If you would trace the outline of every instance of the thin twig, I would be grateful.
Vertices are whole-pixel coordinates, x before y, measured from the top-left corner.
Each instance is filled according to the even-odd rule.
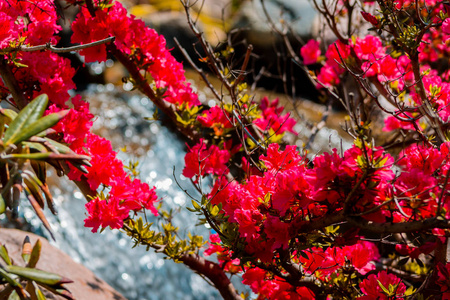
[[[5,48],[0,50],[0,54],[5,54],[19,51],[26,52],[32,52],[36,51],[49,50],[55,53],[64,53],[81,50],[99,45],[115,41],[115,37],[109,37],[104,39],[89,43],[81,45],[74,46],[61,48],[58,48],[53,45],[49,43],[41,45],[33,46],[27,46],[11,47]]]

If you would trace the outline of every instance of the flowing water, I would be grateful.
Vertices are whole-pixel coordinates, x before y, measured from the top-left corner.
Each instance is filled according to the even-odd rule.
[[[85,217],[84,198],[68,180],[55,178],[52,192],[56,200],[59,214],[55,216],[47,215],[55,232],[56,246],[93,271],[130,300],[145,299],[220,299],[218,292],[200,277],[181,264],[177,264],[152,251],[146,251],[144,247],[132,248],[132,243],[126,235],[117,230],[112,231],[108,229],[101,233],[92,233],[82,225]],[[91,103],[91,109],[96,117],[94,128],[97,133],[111,140],[116,151],[127,144],[127,152],[118,154],[125,162],[139,160],[140,179],[157,187],[158,194],[167,207],[180,210],[174,220],[175,225],[180,227],[182,235],[188,231],[209,236],[209,228],[196,226],[196,216],[183,208],[187,205],[191,206],[190,199],[177,185],[174,180],[174,174],[184,188],[192,195],[198,195],[181,173],[184,163],[185,146],[172,132],[156,121],[152,122],[145,121],[143,117],[152,117],[154,106],[147,98],[137,94],[123,93],[111,84],[90,86],[86,95]],[[316,138],[312,153],[316,153],[332,147],[341,147],[341,139],[335,130],[324,128]],[[24,208],[24,215],[35,227],[39,227],[40,223],[31,210]],[[233,278],[239,291],[250,291],[247,287],[242,286],[238,276]],[[302,125],[298,125],[296,131],[307,137],[309,131]]]

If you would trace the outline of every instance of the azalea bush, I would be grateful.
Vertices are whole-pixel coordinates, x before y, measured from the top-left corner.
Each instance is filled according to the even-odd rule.
[[[100,229],[123,230],[136,244],[157,250],[176,262],[183,263],[212,283],[226,300],[248,297],[235,290],[228,277],[239,274],[259,299],[403,299],[450,298],[450,263],[447,258],[447,238],[450,225],[449,162],[450,44],[450,7],[447,2],[430,0],[402,1],[312,1],[327,27],[320,36],[296,50],[291,43],[288,23],[267,18],[275,34],[281,36],[288,58],[305,71],[319,91],[321,100],[340,103],[348,114],[341,124],[354,143],[347,149],[336,149],[322,154],[308,153],[307,148],[326,119],[326,114],[302,149],[285,143],[284,135],[296,135],[294,118],[283,111],[278,99],[256,98],[246,80],[253,57],[251,44],[243,57],[236,57],[231,44],[214,47],[207,41],[191,16],[189,2],[183,2],[188,24],[198,39],[198,45],[205,56],[193,58],[178,44],[186,59],[206,83],[217,105],[211,106],[200,102],[197,94],[184,77],[183,66],[172,57],[162,36],[128,13],[121,3],[113,1],[66,1],[81,9],[71,25],[73,47],[57,48],[58,19],[64,12],[51,1],[8,0],[0,3],[0,49],[1,99],[11,106],[0,111],[0,133],[1,211],[17,212],[23,190],[35,211],[49,229],[42,211],[45,198],[51,210],[55,210],[46,182],[46,168],[50,165],[77,185],[87,199],[85,226],[96,232]],[[116,58],[129,72],[127,81],[149,98],[187,140],[187,151],[183,173],[198,191],[187,209],[200,216],[199,223],[214,229],[208,241],[197,235],[181,236],[171,222],[172,212],[166,211],[157,189],[140,180],[134,167],[119,160],[109,141],[91,132],[94,116],[80,95],[72,96],[74,70],[60,52],[78,51],[87,63]],[[212,75],[222,83],[219,90],[209,81]],[[146,214],[154,214],[158,227],[147,221]]]

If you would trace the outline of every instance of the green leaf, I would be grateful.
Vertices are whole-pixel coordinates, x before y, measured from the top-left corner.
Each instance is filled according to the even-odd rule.
[[[13,120],[17,117],[18,114],[14,111],[10,109],[0,109],[0,115],[1,115],[7,118],[8,122],[7,123],[11,122]]]
[[[4,156],[4,158],[10,159],[8,158],[20,159],[39,160],[45,160],[49,158],[53,153],[48,152],[46,153],[37,153],[19,154],[12,154]]]
[[[211,212],[210,212],[213,217],[217,216],[217,215],[219,212],[219,208],[218,206],[214,206],[211,210]]]
[[[21,299],[15,290],[14,290],[8,298],[8,300],[21,300]]]
[[[48,143],[56,149],[59,153],[63,154],[74,153],[70,148],[64,145],[53,140],[48,138],[44,138]]]
[[[0,215],[4,213],[6,209],[6,203],[2,195],[1,194],[0,192]]]
[[[29,174],[30,173],[24,173],[22,177],[24,185],[22,185],[26,190],[26,192],[31,193],[42,208],[44,208],[45,205],[43,196],[42,196],[40,187],[37,182],[33,180]]]
[[[41,283],[47,285],[55,285],[72,282],[72,281],[59,275],[36,269],[17,266],[8,266],[6,268],[8,272],[19,276],[26,279],[36,281],[37,283]]]
[[[192,200],[192,205],[193,203],[194,209],[196,209],[197,211],[201,210],[201,208],[199,204],[194,200]]]
[[[10,139],[5,144],[16,144],[26,140],[33,136],[38,134],[47,129],[53,127],[56,123],[67,115],[69,111],[65,110],[59,112],[48,115],[32,123],[28,123],[22,127],[20,132],[16,134]]]
[[[34,268],[36,265],[40,257],[41,250],[42,246],[42,244],[38,238],[32,250],[29,260],[27,264],[27,267],[32,268]]]
[[[11,286],[15,287],[22,288],[21,284],[20,283],[16,281],[12,278],[10,276],[6,270],[0,267],[0,277],[3,277]]]
[[[308,260],[309,260],[309,256],[303,251],[299,251],[299,254],[304,258]]]
[[[45,162],[33,161],[33,159],[30,163],[38,179],[45,185],[46,183],[46,178],[47,176],[46,171],[46,169],[47,171]]]
[[[5,132],[4,141],[5,144],[9,144],[12,143],[11,140],[15,139],[23,130],[25,128],[39,119],[43,114],[47,106],[48,102],[48,98],[46,94],[44,94],[37,97],[31,102],[17,115],[9,126],[8,130]]]
[[[49,152],[47,148],[43,145],[41,143],[31,142],[23,142],[23,146],[27,147],[31,149],[37,150],[39,152],[44,153]]]
[[[0,256],[8,265],[12,265],[12,263],[10,259],[9,255],[5,246],[3,245],[1,245],[0,248]]]
[[[377,281],[380,287],[386,294],[387,295],[391,294],[390,293],[389,290],[385,287],[384,286],[378,279]]]
[[[51,286],[43,284],[38,284],[54,294],[59,295],[64,298],[69,300],[73,300],[75,299],[71,293],[64,287],[60,285],[55,286]]]
[[[417,258],[416,260],[415,258],[415,262],[422,268],[424,268],[424,266],[423,262],[419,259]]]
[[[405,257],[405,258],[400,259],[398,263],[399,266],[403,266],[404,265],[409,261],[409,257]]]
[[[33,286],[34,286],[37,299],[38,300],[45,300],[47,299],[40,289],[39,289],[38,285],[34,282],[33,281]]]

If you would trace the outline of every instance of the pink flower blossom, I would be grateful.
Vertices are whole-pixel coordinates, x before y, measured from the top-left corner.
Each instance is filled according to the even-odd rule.
[[[319,57],[321,53],[319,45],[320,45],[319,41],[311,39],[301,48],[301,55],[303,59],[304,64],[307,65],[317,63]]]
[[[383,290],[380,285],[383,285],[384,288],[388,290],[392,287],[394,295],[390,296],[397,296],[396,299],[400,299],[397,297],[402,297],[402,296],[406,290],[406,286],[401,281],[398,277],[393,274],[389,274],[385,271],[380,271],[377,275],[373,274],[370,275],[360,283],[360,289],[366,295],[357,299],[370,300],[386,300],[391,299]]]
[[[230,158],[230,153],[226,150],[220,150],[218,146],[214,145],[207,147],[207,146],[202,138],[194,147],[190,148],[188,152],[185,157],[185,167],[183,170],[183,176],[190,178],[197,176],[197,178],[206,174],[210,174],[223,175],[228,173],[228,169],[226,164]]]

